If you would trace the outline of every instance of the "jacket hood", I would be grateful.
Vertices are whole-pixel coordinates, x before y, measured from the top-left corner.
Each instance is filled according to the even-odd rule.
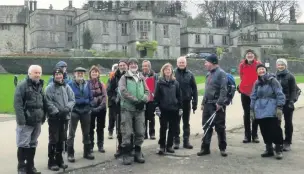
[[[67,67],[67,63],[63,61],[59,61],[55,66],[56,68],[63,67]]]
[[[161,84],[167,84],[174,83],[174,80],[170,79],[171,80],[167,81],[162,77],[159,77],[159,79],[158,83]]]

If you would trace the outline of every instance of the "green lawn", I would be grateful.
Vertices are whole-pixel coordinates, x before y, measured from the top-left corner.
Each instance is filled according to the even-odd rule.
[[[1,86],[0,93],[0,113],[14,113],[13,104],[13,98],[15,87],[13,82],[14,76],[15,75],[9,74],[0,74],[0,88]],[[45,82],[44,88],[45,86],[46,88],[46,82],[47,84],[49,77],[50,79],[50,75],[43,75],[42,78]],[[109,78],[106,76],[102,76],[101,79],[105,84]],[[19,75],[18,78],[19,82],[20,81],[25,78],[25,75]]]

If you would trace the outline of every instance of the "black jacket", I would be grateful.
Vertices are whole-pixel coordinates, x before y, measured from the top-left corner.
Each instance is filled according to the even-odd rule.
[[[28,76],[26,79],[18,84],[15,91],[14,98],[14,107],[16,115],[16,120],[18,125],[25,125],[34,126],[38,123],[43,123],[45,120],[45,115],[47,110],[45,97],[43,91],[43,87],[44,81],[42,80],[37,84],[35,84]]]
[[[182,108],[182,101],[180,87],[178,81],[174,80],[167,81],[163,78],[159,78],[158,82],[156,87],[154,100],[157,107],[158,107],[162,110],[165,110],[176,111]]]
[[[108,80],[107,85],[107,91],[108,101],[108,105],[109,107],[116,104],[117,93],[118,83],[121,77],[124,73],[122,73],[118,70],[116,71],[114,76]]]
[[[286,102],[293,102],[295,101],[296,93],[296,84],[295,77],[287,70],[283,70],[285,71],[279,71],[276,73],[276,77],[277,79],[280,83],[282,87],[282,89],[286,99]]]
[[[208,72],[208,73],[206,77],[205,87],[205,91],[204,95],[203,104],[204,102],[211,103],[217,103],[217,104],[222,106],[225,105],[225,102],[227,98],[227,77],[226,72],[219,67],[218,67]]]
[[[197,106],[198,96],[197,87],[196,83],[195,78],[192,72],[186,69],[182,70],[181,70],[177,68],[175,71],[175,75],[176,79],[179,83],[181,89],[182,95],[182,100],[184,101],[188,101],[192,100],[193,103],[192,103],[195,107]]]

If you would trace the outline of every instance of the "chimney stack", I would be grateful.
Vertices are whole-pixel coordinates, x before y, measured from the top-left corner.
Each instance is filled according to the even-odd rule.
[[[30,8],[29,7],[31,13],[33,10],[33,2],[34,1],[30,0],[29,4]]]
[[[32,3],[34,3],[34,7],[33,11],[35,11],[37,8],[37,1],[36,0]]]
[[[71,0],[69,0],[69,8],[72,8],[73,6],[73,1]]]

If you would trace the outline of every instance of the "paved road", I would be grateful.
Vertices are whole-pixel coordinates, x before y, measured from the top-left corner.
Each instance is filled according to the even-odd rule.
[[[6,121],[7,119],[5,115],[0,115],[0,120],[5,120],[0,123],[0,154],[0,158],[1,174],[11,174],[16,172],[17,161],[16,156],[16,142],[15,138],[16,134],[15,132],[16,124],[15,120]],[[84,160],[82,157],[83,149],[80,126],[79,126],[76,133],[75,144],[75,151],[76,163],[72,164],[69,164],[69,169],[75,169],[92,165],[103,163],[105,161],[113,159],[113,154],[115,153],[116,145],[116,140],[111,140],[105,139],[105,148],[106,152],[105,154],[101,154],[97,152],[94,152],[96,159],[93,161]],[[52,173],[47,168],[47,155],[48,133],[48,125],[44,124],[42,127],[42,131],[40,137],[35,160],[36,166],[43,174]],[[242,127],[243,123],[243,113],[239,94],[237,93],[234,100],[232,105],[228,107],[227,112],[227,130],[231,130]],[[202,132],[201,119],[202,111],[197,111],[196,113],[191,115],[190,123],[191,127],[191,131],[192,137],[199,137]],[[144,147],[153,146],[157,145],[157,140],[148,140],[144,142]],[[304,96],[301,96],[299,100],[296,104],[296,107],[304,106]],[[159,128],[159,124],[156,124],[156,136],[158,139]],[[301,83],[300,87],[304,92],[304,85]],[[107,137],[107,127],[104,132],[106,132],[105,137]],[[158,123],[158,119],[156,117],[156,123]]]
[[[279,161],[274,158],[264,159],[259,156],[264,150],[264,143],[256,144],[245,144],[241,143],[243,136],[243,131],[239,129],[231,132],[227,133],[228,139],[228,145],[227,149],[229,156],[226,158],[221,157],[217,148],[217,141],[214,133],[212,145],[211,156],[197,157],[195,153],[199,150],[200,140],[198,137],[193,142],[195,145],[195,149],[191,150],[180,150],[176,153],[185,155],[185,157],[162,156],[162,157],[154,153],[156,147],[151,147],[146,151],[146,164],[135,164],[132,166],[125,166],[121,165],[121,161],[114,160],[92,168],[84,169],[72,172],[75,174],[81,174],[85,173],[96,174],[116,174],[120,173],[157,174],[180,174],[184,173],[191,174],[209,173],[220,174],[226,173],[229,174],[233,173],[234,174],[255,174],[257,173],[262,174],[285,173],[300,174],[304,173],[304,168],[303,164],[304,158],[304,122],[303,115],[304,109],[299,109],[294,116],[295,127],[294,134],[294,141],[292,147],[292,151],[284,153],[284,157],[283,160]]]

